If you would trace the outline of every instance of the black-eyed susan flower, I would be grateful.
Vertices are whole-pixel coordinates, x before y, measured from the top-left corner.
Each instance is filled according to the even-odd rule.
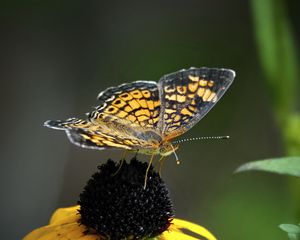
[[[180,219],[174,218],[174,212],[167,188],[162,180],[152,167],[148,173],[147,187],[144,189],[144,180],[147,164],[139,162],[133,158],[129,164],[124,163],[120,169],[118,165],[109,160],[106,164],[100,166],[99,171],[94,174],[87,184],[80,196],[79,205],[67,208],[58,209],[53,215],[48,225],[37,229],[28,234],[23,240],[127,240],[142,239],[165,240],[189,240],[202,239],[215,240],[216,238],[207,230],[200,226]],[[186,234],[186,230],[193,235]]]

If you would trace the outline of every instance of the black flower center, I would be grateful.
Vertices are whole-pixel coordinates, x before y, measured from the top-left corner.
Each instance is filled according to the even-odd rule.
[[[151,167],[148,173],[147,185],[144,190],[144,180],[147,167],[147,163],[142,163],[133,158],[128,165],[125,161],[119,170],[119,165],[110,160],[105,164],[98,167],[99,171],[95,173],[89,181],[81,194],[79,203],[81,207],[79,211],[81,215],[80,223],[84,225],[90,230],[94,230],[103,237],[111,240],[130,239],[143,239],[149,237],[154,237],[160,234],[168,228],[173,217],[174,213],[168,191],[164,183],[157,173]]]

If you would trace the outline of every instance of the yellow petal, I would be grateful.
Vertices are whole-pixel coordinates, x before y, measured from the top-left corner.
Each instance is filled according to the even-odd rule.
[[[171,239],[169,240],[180,239],[175,237],[180,235],[178,234],[181,233],[180,238],[182,240],[190,240],[199,239],[197,238],[191,237],[191,236],[182,232],[185,230],[190,231],[194,236],[198,234],[200,239],[203,239],[203,237],[208,240],[216,240],[216,239],[208,230],[201,226],[187,221],[175,218],[174,220],[173,218],[172,224],[169,231],[167,231],[162,235],[163,239]],[[169,234],[173,234],[172,236]]]
[[[50,220],[50,224],[55,224],[59,222],[65,221],[66,223],[72,221],[74,221],[74,217],[78,219],[79,219],[79,215],[77,214],[80,207],[81,206],[77,205],[76,206],[65,208],[60,208],[55,211],[52,216]]]
[[[100,236],[92,234],[85,234],[84,231],[86,230],[84,226],[80,225],[76,222],[72,222],[74,223],[67,223],[62,225],[60,224],[58,225],[54,224],[39,228],[33,231],[26,236],[23,240],[101,240]]]
[[[33,231],[26,236],[23,240],[81,240],[101,240],[101,237],[99,235],[91,234],[85,234],[86,228],[78,223],[79,217],[78,212],[79,206],[75,206],[73,207],[65,208],[61,208],[55,211],[51,218],[49,225],[39,228]]]
[[[161,240],[198,240],[198,238],[193,237],[186,234],[182,232],[178,231],[167,231],[163,233],[159,238]]]

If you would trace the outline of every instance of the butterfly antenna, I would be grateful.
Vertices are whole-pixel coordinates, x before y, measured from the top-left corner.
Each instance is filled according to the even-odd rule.
[[[175,149],[171,143],[171,146],[173,150],[174,155],[175,155],[177,165],[178,164],[180,164],[180,162],[175,150]]]
[[[191,138],[181,139],[173,142],[171,143],[176,144],[189,141],[202,140],[213,140],[228,139],[231,137],[227,136],[204,136],[202,137],[197,137]]]

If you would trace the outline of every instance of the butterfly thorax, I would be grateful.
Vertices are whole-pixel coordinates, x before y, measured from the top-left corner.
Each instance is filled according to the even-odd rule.
[[[112,121],[105,124],[114,132],[119,132],[119,137],[123,137],[127,135],[138,139],[144,143],[138,147],[136,144],[135,148],[138,148],[140,153],[151,155],[156,155],[167,156],[173,153],[179,146],[174,146],[167,140],[165,138],[162,134],[152,129],[147,128],[138,126],[133,123],[131,124],[125,121],[121,122],[120,120],[116,122]]]

